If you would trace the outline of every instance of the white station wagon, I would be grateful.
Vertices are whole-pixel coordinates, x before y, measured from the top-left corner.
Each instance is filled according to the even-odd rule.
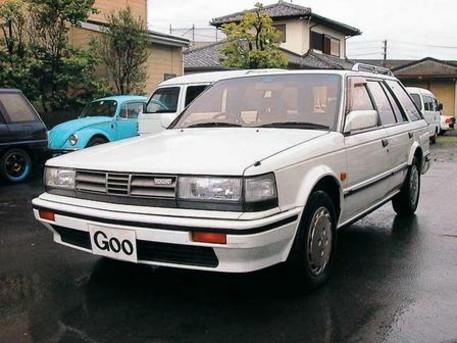
[[[195,100],[165,131],[157,135],[139,137],[95,147],[48,160],[45,171],[46,192],[33,200],[34,215],[53,233],[56,242],[82,251],[115,259],[162,266],[224,272],[250,272],[285,262],[288,270],[308,290],[322,285],[328,277],[336,254],[337,240],[336,230],[355,221],[389,201],[398,215],[412,215],[418,204],[421,174],[429,168],[429,135],[426,122],[406,91],[395,77],[381,73],[354,71],[320,71],[287,71],[240,77],[219,81]]]

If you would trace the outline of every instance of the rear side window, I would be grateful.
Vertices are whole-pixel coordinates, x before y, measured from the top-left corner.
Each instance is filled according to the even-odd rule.
[[[401,123],[406,121],[407,123],[408,119],[404,113],[400,108],[399,105],[392,95],[390,91],[388,91],[385,85],[386,84],[382,84],[382,88],[383,88],[391,105],[395,115],[397,122]]]
[[[380,83],[378,82],[368,82],[368,87],[370,91],[376,106],[382,125],[388,125],[396,123],[396,119],[393,110],[387,97]]]
[[[185,100],[185,107],[186,107],[199,95],[207,88],[207,85],[201,85],[197,86],[191,86],[187,87],[187,90]]]
[[[415,104],[411,99],[408,94],[404,89],[398,82],[394,81],[387,81],[388,86],[399,100],[403,106],[403,107],[411,121],[416,121],[422,119],[422,116]]]
[[[421,101],[420,96],[419,94],[410,94],[414,102],[419,109],[422,109]]]
[[[2,112],[5,116],[5,120],[10,123],[18,123],[23,122],[36,121],[37,119],[36,115],[30,104],[26,101],[21,93],[2,93],[0,96],[0,104]]]

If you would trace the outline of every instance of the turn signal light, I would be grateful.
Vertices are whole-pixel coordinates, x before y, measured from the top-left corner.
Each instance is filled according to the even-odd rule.
[[[201,232],[192,232],[192,240],[195,242],[211,243],[220,244],[226,244],[226,235],[225,233],[221,233]]]
[[[41,219],[49,220],[50,221],[55,221],[55,213],[49,210],[42,210],[40,209],[39,211],[39,215]]]

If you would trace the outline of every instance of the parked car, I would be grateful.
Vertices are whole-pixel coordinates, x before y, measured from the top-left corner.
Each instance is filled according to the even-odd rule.
[[[105,143],[132,137],[137,135],[138,115],[142,110],[147,98],[142,96],[123,95],[121,96],[113,96],[95,100],[88,104],[83,110],[79,118],[62,123],[56,126],[49,131],[49,147],[54,154],[58,154],[81,149]]]
[[[29,175],[35,162],[42,162],[48,155],[48,149],[47,130],[45,125],[37,112],[20,90],[14,89],[0,89],[0,175],[5,179],[11,182],[17,182],[25,180]]]
[[[440,123],[441,111],[443,107],[441,103],[438,103],[437,99],[433,93],[426,89],[419,88],[415,87],[406,87],[407,90],[411,96],[418,108],[423,112],[424,118],[428,124],[430,139],[434,143],[440,131]]]
[[[287,71],[244,76],[218,81],[188,106],[164,132],[58,157],[47,161],[45,173],[46,192],[33,200],[34,215],[53,233],[55,242],[86,252],[119,260],[162,266],[223,272],[250,272],[285,262],[295,279],[308,290],[322,285],[329,276],[336,255],[337,241],[336,230],[355,221],[389,201],[398,214],[408,216],[415,212],[419,199],[421,174],[427,171],[430,163],[429,134],[426,122],[401,83],[390,74],[360,72],[357,64],[354,71]]]
[[[439,134],[442,135],[447,131],[452,130],[454,130],[456,118],[452,116],[441,115],[440,118],[440,130]]]
[[[197,97],[206,89],[217,81],[233,77],[252,74],[257,74],[267,72],[279,71],[282,69],[258,69],[254,70],[239,70],[210,72],[186,75],[170,79],[163,82],[154,90],[149,99],[147,104],[142,112],[139,116],[139,120],[138,132],[140,135],[145,134],[153,134],[158,133],[166,129],[171,122]]]

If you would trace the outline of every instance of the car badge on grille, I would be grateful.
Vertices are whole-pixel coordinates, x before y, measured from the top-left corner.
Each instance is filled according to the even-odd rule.
[[[172,185],[173,181],[171,178],[154,178],[153,180],[155,185],[162,186],[168,186]]]

